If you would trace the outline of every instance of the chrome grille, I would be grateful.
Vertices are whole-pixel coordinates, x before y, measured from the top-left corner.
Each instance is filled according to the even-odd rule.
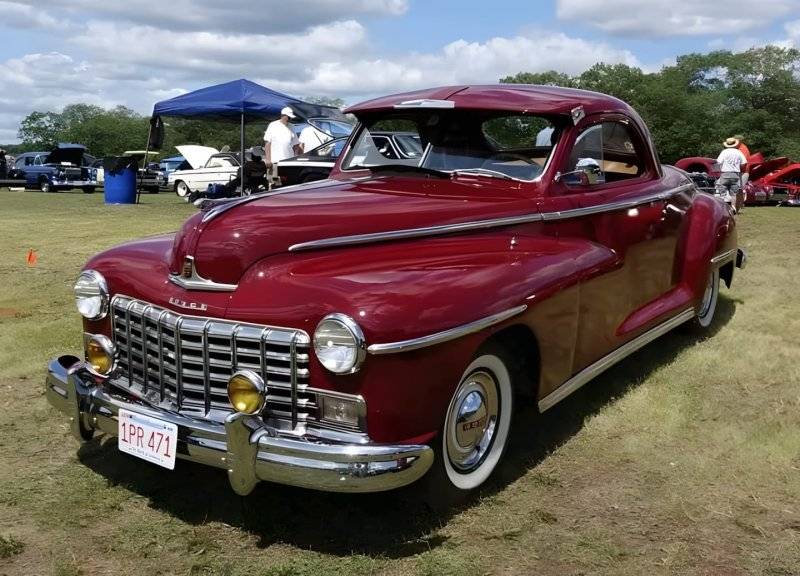
[[[175,409],[208,414],[232,411],[227,396],[227,381],[234,372],[241,369],[253,370],[261,375],[267,385],[268,393],[264,418],[286,422],[293,427],[308,420],[318,420],[318,403],[317,393],[309,389],[309,337],[304,331],[233,322],[225,320],[181,315],[148,303],[117,295],[112,302],[113,337],[119,352],[120,377],[113,382],[134,389],[149,398],[168,403]]]

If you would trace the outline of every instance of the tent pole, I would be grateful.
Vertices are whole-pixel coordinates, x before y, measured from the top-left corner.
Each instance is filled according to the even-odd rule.
[[[152,123],[149,123],[148,136],[146,147],[146,150],[144,159],[145,169],[146,170],[148,155],[149,157],[149,146],[151,137],[152,129]],[[137,174],[137,179],[138,183],[137,187],[136,204],[140,203],[141,188],[144,172]]]
[[[240,128],[240,177],[241,195],[244,196],[245,194],[245,181],[244,174],[245,152],[245,115],[243,111],[241,115]]]

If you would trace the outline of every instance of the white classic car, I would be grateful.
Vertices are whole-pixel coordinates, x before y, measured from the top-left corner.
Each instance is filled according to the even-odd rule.
[[[226,184],[238,175],[240,164],[236,154],[228,152],[221,152],[215,148],[196,145],[185,145],[176,147],[192,167],[192,169],[174,171],[169,176],[168,185],[180,197],[184,197],[194,191],[205,191],[209,184],[219,183]]]

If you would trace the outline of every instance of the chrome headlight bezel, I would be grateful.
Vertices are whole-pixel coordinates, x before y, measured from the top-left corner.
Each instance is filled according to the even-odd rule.
[[[84,270],[77,278],[74,288],[74,292],[77,308],[82,317],[91,321],[97,321],[105,318],[109,310],[109,292],[105,278],[98,272],[94,270]],[[97,299],[97,301],[87,305],[91,308],[81,310],[81,304],[91,299]]]
[[[367,349],[365,337],[359,325],[350,317],[341,313],[327,314],[318,324],[313,335],[313,346],[317,359],[324,368],[335,374],[343,375],[356,373],[360,368],[366,356]],[[322,331],[331,329],[338,330],[340,336],[345,335],[350,341],[347,345],[331,346],[330,341]],[[350,348],[349,359],[344,363],[336,364],[336,359],[329,356],[333,348]]]

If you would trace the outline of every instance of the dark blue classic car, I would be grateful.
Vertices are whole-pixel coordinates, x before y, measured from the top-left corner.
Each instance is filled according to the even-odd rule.
[[[88,155],[84,146],[77,144],[59,144],[49,152],[28,152],[21,154],[16,158],[13,169],[9,173],[9,178],[23,180],[26,188],[37,188],[44,192],[76,188],[80,188],[87,193],[93,193],[98,184],[95,169],[89,166],[95,159]]]

